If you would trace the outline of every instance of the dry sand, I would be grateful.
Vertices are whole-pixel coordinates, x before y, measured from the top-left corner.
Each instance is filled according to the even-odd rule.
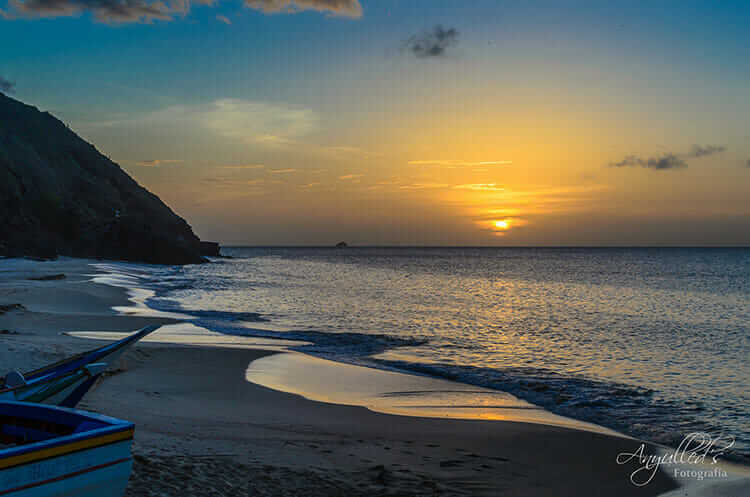
[[[676,484],[662,472],[646,487],[635,487],[628,479],[634,467],[616,465],[616,454],[636,449],[637,443],[630,439],[546,425],[517,422],[420,418],[377,413],[364,408],[322,403],[259,386],[244,380],[249,362],[275,352],[263,350],[142,343],[125,356],[115,373],[107,376],[84,399],[80,407],[133,421],[136,425],[135,464],[127,496],[359,496],[398,495],[608,496],[655,495],[675,488]],[[1,335],[0,359],[6,370],[17,368],[27,370],[102,343],[59,334],[65,331],[127,331],[153,322],[168,323],[167,319],[117,315],[110,307],[128,305],[124,290],[89,281],[94,269],[85,261],[67,259],[54,262],[0,261],[0,305],[20,303],[25,308],[0,314],[0,329],[11,333]],[[67,274],[64,280],[38,281],[27,278],[62,273]]]

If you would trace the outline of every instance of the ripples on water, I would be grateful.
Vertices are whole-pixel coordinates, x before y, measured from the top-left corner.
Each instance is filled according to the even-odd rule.
[[[651,440],[673,444],[691,431],[703,430],[737,436],[737,457],[750,456],[750,396],[749,392],[750,249],[297,249],[231,248],[223,252],[236,258],[219,260],[213,264],[158,270],[159,293],[149,304],[158,308],[192,310],[199,324],[223,332],[299,338],[313,342],[306,351],[343,361],[413,371],[504,390],[561,414],[591,421]]]

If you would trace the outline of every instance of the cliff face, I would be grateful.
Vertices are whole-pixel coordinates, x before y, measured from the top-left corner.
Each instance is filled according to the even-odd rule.
[[[200,243],[189,225],[157,197],[140,186],[117,165],[51,115],[0,94],[0,255],[13,256],[27,255],[40,256],[62,255],[124,260],[163,264],[185,264],[202,262]]]

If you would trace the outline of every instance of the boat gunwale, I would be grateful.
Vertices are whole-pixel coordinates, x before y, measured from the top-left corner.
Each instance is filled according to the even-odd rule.
[[[120,340],[98,348],[83,352],[35,370],[23,374],[28,381],[24,384],[12,387],[0,388],[0,394],[21,390],[48,381],[74,374],[86,366],[103,358],[139,340],[159,328],[159,325],[152,325],[143,328]]]
[[[13,401],[0,401],[0,408],[8,406],[12,407],[21,412],[13,413],[18,417],[26,417],[41,421],[47,418],[52,418],[54,414],[62,414],[82,422],[89,421],[105,425],[68,435],[56,436],[48,439],[8,448],[0,450],[0,470],[72,453],[125,441],[132,440],[134,432],[134,423],[98,414],[68,408]],[[27,460],[26,456],[34,452],[39,452],[39,457]],[[13,458],[22,459],[14,463]]]

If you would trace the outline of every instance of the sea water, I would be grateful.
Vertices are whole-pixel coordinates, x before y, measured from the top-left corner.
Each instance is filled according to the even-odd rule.
[[[197,325],[225,334],[302,340],[308,344],[296,348],[310,354],[342,362],[445,378],[468,384],[505,391],[561,415],[592,422],[649,440],[674,446],[690,432],[701,431],[737,438],[731,454],[740,460],[750,458],[750,335],[750,249],[610,248],[224,248],[223,253],[232,259],[213,259],[211,264],[180,267],[148,267],[141,284],[156,292],[146,303],[156,310],[185,313]]]

